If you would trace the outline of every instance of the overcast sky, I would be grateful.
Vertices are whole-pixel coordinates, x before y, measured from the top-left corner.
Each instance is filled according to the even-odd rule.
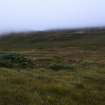
[[[5,32],[10,31],[21,30],[19,31],[26,30],[39,30],[61,28],[83,27],[90,26],[101,26],[105,25],[105,0],[0,0],[0,32],[7,31]]]

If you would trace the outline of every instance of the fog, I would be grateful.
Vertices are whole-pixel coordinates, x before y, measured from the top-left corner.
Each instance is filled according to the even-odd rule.
[[[81,27],[98,26],[104,26],[105,24],[105,0],[1,0],[0,3],[0,32],[20,31],[42,30],[50,29],[69,28]]]

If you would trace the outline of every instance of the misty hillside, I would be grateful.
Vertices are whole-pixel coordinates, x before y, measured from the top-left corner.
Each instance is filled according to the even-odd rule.
[[[42,32],[35,32],[19,33],[12,33],[2,36],[1,35],[0,42],[0,50],[13,50],[26,49],[43,48],[49,48],[66,47],[78,47],[86,49],[93,49],[93,50],[98,48],[99,49],[104,47],[105,43],[105,30],[103,28],[97,29],[98,28],[94,28],[92,29],[85,29],[69,30],[57,30]]]

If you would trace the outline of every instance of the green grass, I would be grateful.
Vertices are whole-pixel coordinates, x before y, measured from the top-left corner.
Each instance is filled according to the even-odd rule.
[[[104,98],[105,100],[105,78],[104,80],[105,74],[105,69],[93,69],[95,70],[89,69],[91,70],[78,69],[75,71],[64,71],[64,70],[56,72],[51,70],[41,69],[34,69],[30,71],[22,70],[21,69],[19,73],[17,69],[7,69],[1,68],[0,71],[0,105],[104,105],[105,103]]]
[[[0,40],[0,61],[2,65],[0,67],[0,105],[105,105],[105,46],[104,48],[105,42],[105,36],[104,32],[100,32],[80,34],[72,34],[69,32],[48,32],[46,33],[28,33],[29,36],[21,34],[17,34],[13,33],[14,36],[7,36]],[[31,62],[32,68],[29,67]],[[23,66],[25,62],[25,68]],[[10,66],[4,66],[8,64]]]

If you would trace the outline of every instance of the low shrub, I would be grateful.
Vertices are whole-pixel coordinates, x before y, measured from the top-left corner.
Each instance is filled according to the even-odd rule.
[[[16,67],[23,68],[32,67],[33,65],[32,61],[24,56],[24,55],[13,53],[0,53],[0,67],[7,67],[11,68],[12,67]]]
[[[50,69],[55,70],[66,70],[64,69],[69,70],[69,69],[72,70],[74,69],[74,66],[70,64],[50,64],[49,67]]]

